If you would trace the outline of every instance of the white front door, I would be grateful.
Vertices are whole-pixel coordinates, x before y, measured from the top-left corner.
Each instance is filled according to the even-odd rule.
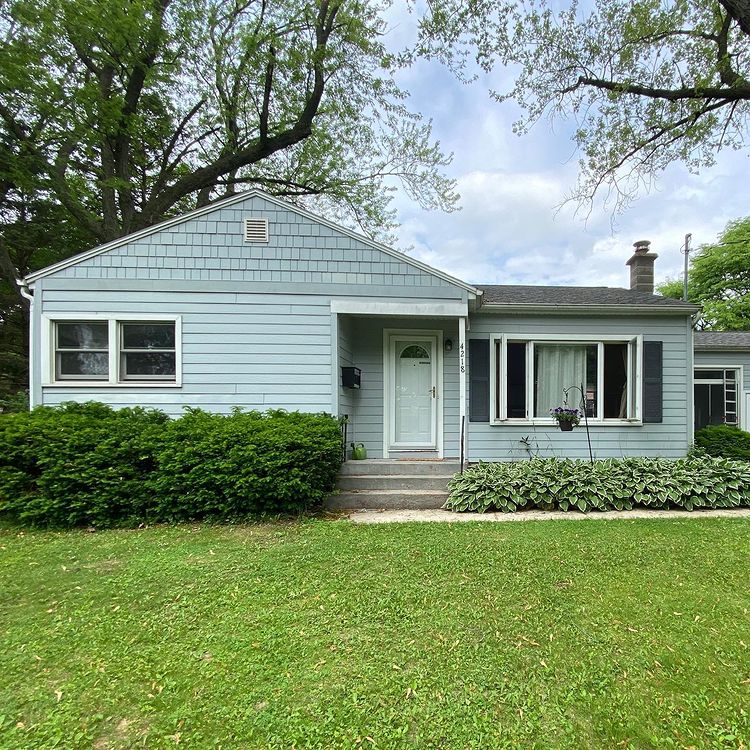
[[[414,335],[391,333],[389,339],[389,387],[391,391],[389,401],[389,448],[412,450],[437,450],[438,440],[439,362],[438,335]]]

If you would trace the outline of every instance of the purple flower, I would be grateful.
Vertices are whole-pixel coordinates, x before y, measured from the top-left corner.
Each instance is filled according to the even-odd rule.
[[[552,418],[558,421],[572,422],[578,424],[582,415],[579,409],[562,406],[549,409]]]

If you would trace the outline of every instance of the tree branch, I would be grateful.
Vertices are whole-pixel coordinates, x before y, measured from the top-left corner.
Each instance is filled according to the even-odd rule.
[[[71,195],[66,178],[66,172],[70,155],[75,147],[75,143],[69,141],[61,146],[54,164],[50,165],[48,172],[57,196],[60,202],[79,223],[98,240],[102,242],[112,238],[107,236],[104,225],[94,220],[88,211]]]
[[[138,227],[147,226],[163,215],[182,198],[216,183],[219,178],[266,158],[277,152],[288,148],[302,141],[312,133],[312,125],[320,106],[325,86],[325,50],[343,0],[321,0],[315,24],[316,45],[312,53],[314,75],[313,84],[304,107],[293,124],[288,128],[265,140],[258,138],[244,148],[220,155],[214,162],[183,177],[170,187],[153,196],[138,218]]]
[[[154,0],[154,15],[145,44],[139,57],[135,62],[126,86],[123,111],[123,118],[126,118],[136,112],[141,93],[146,79],[157,57],[160,45],[160,38],[163,26],[164,16],[172,0]]]
[[[660,128],[648,138],[637,143],[618,159],[616,163],[608,167],[601,173],[596,181],[593,189],[588,196],[592,199],[594,195],[606,181],[608,177],[614,176],[619,169],[630,159],[640,152],[651,148],[649,155],[640,162],[642,166],[655,152],[659,146],[657,142],[667,134],[675,131],[687,125],[694,125],[702,116],[722,107],[726,106],[727,102],[721,101],[708,104],[700,110],[692,113],[669,125]],[[679,139],[683,134],[679,133],[670,139],[670,143]]]
[[[731,87],[746,82],[732,68],[731,57],[729,53],[729,31],[731,27],[731,18],[728,14],[724,19],[720,30],[716,40],[717,44],[717,65],[721,82],[725,85]]]
[[[273,46],[269,47],[269,59],[266,68],[264,87],[263,103],[260,115],[259,131],[260,141],[263,142],[267,140],[268,134],[268,129],[269,109],[272,90],[274,70],[275,68],[276,52]]]
[[[588,86],[602,90],[671,101],[698,100],[710,100],[723,99],[725,104],[734,101],[750,100],[750,85],[745,85],[729,88],[705,87],[686,87],[678,89],[667,89],[657,88],[619,81],[612,81],[589,77],[579,76],[578,80],[573,84],[561,90],[560,94],[568,94],[583,86]]]
[[[159,176],[155,186],[155,192],[157,192],[164,186],[165,172],[169,165],[170,158],[174,150],[186,127],[196,114],[203,108],[206,103],[205,97],[200,99],[182,119],[179,123],[163,152],[160,163]],[[209,134],[213,133],[215,129],[212,129]]]

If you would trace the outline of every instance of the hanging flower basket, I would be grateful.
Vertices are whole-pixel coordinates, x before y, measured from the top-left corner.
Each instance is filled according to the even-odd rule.
[[[580,423],[581,413],[578,409],[563,406],[550,409],[550,413],[553,419],[557,421],[561,431],[572,431],[574,427]]]

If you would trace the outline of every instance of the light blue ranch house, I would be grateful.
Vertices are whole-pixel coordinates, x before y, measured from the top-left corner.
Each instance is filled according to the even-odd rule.
[[[33,405],[95,400],[117,407],[141,405],[180,415],[186,405],[225,413],[233,408],[323,411],[347,418],[347,444],[363,444],[369,460],[347,462],[341,487],[375,493],[410,492],[444,491],[440,480],[468,461],[526,459],[529,455],[589,458],[588,440],[583,423],[572,432],[562,432],[550,416],[550,408],[585,406],[594,457],[683,456],[691,444],[695,425],[727,421],[747,427],[750,410],[750,334],[693,334],[696,306],[653,294],[654,254],[640,241],[629,261],[630,288],[472,285],[258,190],[236,195],[93,249],[30,275],[26,281],[33,296],[30,391]]]

